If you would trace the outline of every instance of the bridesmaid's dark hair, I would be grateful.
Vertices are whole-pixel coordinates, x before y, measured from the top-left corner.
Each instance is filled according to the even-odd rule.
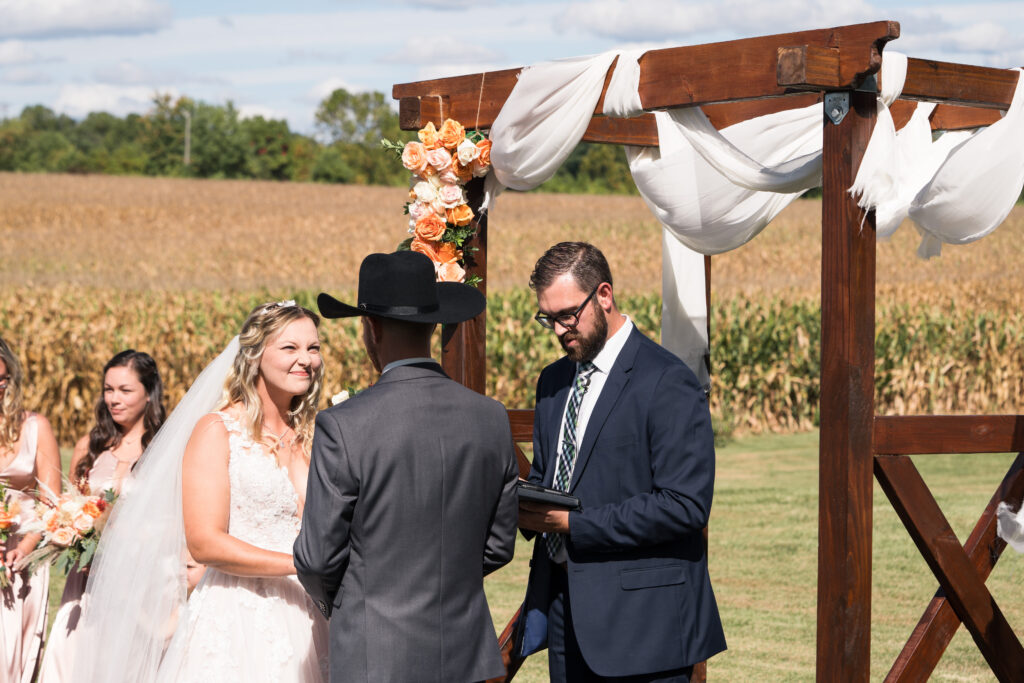
[[[162,424],[165,418],[162,383],[155,360],[148,354],[129,349],[117,354],[109,360],[103,368],[102,379],[104,383],[107,372],[114,367],[129,367],[135,372],[149,399],[143,414],[144,430],[141,442],[143,449],[147,446]],[[96,459],[102,452],[117,447],[121,442],[123,435],[121,428],[114,420],[104,400],[101,383],[101,392],[95,406],[95,424],[89,434],[89,445],[88,452],[78,464],[73,475],[75,482],[81,481],[86,478]]]

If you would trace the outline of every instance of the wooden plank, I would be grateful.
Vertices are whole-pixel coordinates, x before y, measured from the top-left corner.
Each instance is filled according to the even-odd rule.
[[[1000,681],[1020,681],[1024,666],[1024,649],[967,555],[909,456],[899,455],[875,457],[875,470],[880,484],[937,579],[947,599],[974,639],[993,672]]]
[[[885,43],[899,36],[899,24],[893,20],[700,45],[677,47],[648,51],[639,60],[641,69],[639,95],[646,110],[783,96],[791,90],[777,82],[777,51],[779,47],[806,45],[840,50],[839,77],[842,87],[855,87],[865,76],[879,69],[881,49]],[[450,102],[446,115],[474,128],[489,128],[515,85],[520,68],[394,85],[392,94],[395,99],[447,96]],[[603,104],[599,101],[594,114],[601,114]]]
[[[487,309],[472,319],[456,325],[443,325],[442,330],[442,366],[448,375],[466,386],[482,394],[486,392],[486,319]],[[484,279],[478,286],[486,296],[487,278],[487,215],[478,211],[483,198],[484,178],[474,178],[466,184],[467,202],[474,212],[477,233],[465,246],[467,277],[477,275]],[[478,251],[471,251],[474,246]]]
[[[887,683],[909,683],[928,679],[961,623],[940,586],[886,678]],[[996,508],[1001,501],[1008,501],[1017,505],[1024,495],[1024,452],[1017,456],[989,502],[964,546],[964,550],[982,581],[986,581],[1007,544],[996,535]]]
[[[874,452],[878,454],[899,455],[961,453],[1000,453],[1024,451],[1024,415],[921,415],[917,416],[878,416],[874,422]]]
[[[819,683],[869,681],[870,665],[872,515],[872,436],[874,389],[875,213],[863,214],[847,190],[852,184],[876,120],[876,107],[874,94],[855,92],[850,93],[850,111],[838,126],[824,118],[823,133],[822,268],[822,321],[819,483],[819,530],[816,675]]]
[[[957,130],[968,129],[990,125],[1001,119],[1001,114],[998,109],[982,108],[949,104],[938,104],[930,117],[930,123],[933,131],[942,130]],[[913,114],[917,103],[909,100],[897,100],[890,108],[896,129],[901,129],[910,119]]]
[[[1019,73],[1010,70],[908,58],[906,78],[900,99],[932,101],[1004,110],[1008,108],[1016,88]],[[842,77],[836,74],[838,57],[831,50],[816,48],[813,44],[779,49],[778,62],[778,85],[792,88],[822,90],[843,88]]]
[[[913,58],[909,58],[905,83],[901,95],[902,99],[937,101],[1006,110],[1011,103],[1018,79],[1018,72],[1010,70],[959,64]]]
[[[532,442],[534,415],[533,409],[509,409],[508,412],[513,438],[516,442]]]

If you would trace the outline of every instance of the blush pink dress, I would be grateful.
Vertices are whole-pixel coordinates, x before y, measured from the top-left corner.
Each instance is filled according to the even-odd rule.
[[[81,615],[85,590],[88,576],[86,572],[75,570],[68,575],[62,596],[61,605],[54,619],[46,646],[38,683],[66,683],[74,680],[72,665],[75,639],[73,635]],[[105,451],[97,456],[88,474],[89,495],[99,495],[109,488],[119,493],[122,482],[114,479],[119,460],[109,451]]]
[[[31,683],[36,672],[46,623],[49,575],[49,566],[45,565],[32,574],[22,572],[14,573],[11,585],[0,593],[0,680],[6,683]],[[21,505],[20,520],[26,520],[33,516],[34,500],[31,493],[37,486],[36,452],[38,437],[38,423],[35,414],[29,414],[22,426],[21,445],[17,454],[0,472],[0,478],[8,488],[8,500]],[[3,553],[15,548],[22,537],[14,530],[3,549]]]

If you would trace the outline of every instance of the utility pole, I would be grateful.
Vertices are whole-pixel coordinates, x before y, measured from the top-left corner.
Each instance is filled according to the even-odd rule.
[[[182,109],[186,120],[185,133],[184,164],[186,167],[190,165],[191,139],[191,120],[192,116],[190,111],[186,109]]]

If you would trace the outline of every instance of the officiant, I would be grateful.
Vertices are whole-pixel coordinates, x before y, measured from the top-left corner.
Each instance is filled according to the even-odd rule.
[[[534,425],[534,457],[529,480],[579,497],[583,509],[572,510],[521,501],[519,527],[537,533],[519,647],[524,656],[548,644],[550,681],[688,682],[695,664],[725,649],[724,635],[707,568],[707,550],[703,531],[710,513],[714,481],[714,443],[706,395],[693,373],[675,356],[642,334],[617,308],[610,269],[603,254],[591,244],[570,241],[552,246],[538,261],[529,281],[538,301],[537,322],[555,333],[566,355],[544,369],[538,381]]]

